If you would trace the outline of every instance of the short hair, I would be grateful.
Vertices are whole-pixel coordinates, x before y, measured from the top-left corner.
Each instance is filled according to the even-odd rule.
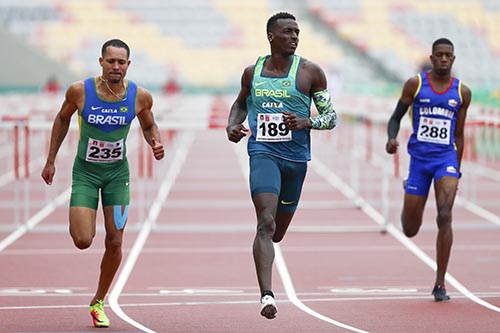
[[[438,38],[432,45],[432,51],[433,53],[437,45],[450,45],[454,50],[454,46],[453,44],[449,39],[445,38]]]
[[[127,60],[130,56],[130,49],[128,45],[126,43],[119,39],[111,39],[104,43],[102,47],[101,52],[103,58],[107,48],[107,47],[111,46],[120,48],[124,48],[127,52]]]
[[[296,20],[295,16],[287,12],[280,12],[275,14],[268,19],[266,30],[268,33],[271,32],[272,29],[277,20],[282,19],[291,19],[295,21]]]

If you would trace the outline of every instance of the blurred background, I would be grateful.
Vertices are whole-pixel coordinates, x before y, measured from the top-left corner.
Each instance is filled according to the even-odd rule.
[[[127,77],[150,90],[155,98],[155,109],[157,120],[175,128],[175,123],[214,127],[225,127],[230,105],[237,94],[243,69],[269,50],[265,29],[268,18],[276,12],[287,11],[295,15],[301,29],[299,47],[297,53],[321,65],[327,75],[329,88],[341,121],[357,121],[365,125],[367,120],[383,129],[397,101],[404,81],[428,65],[432,42],[442,36],[454,41],[456,56],[453,72],[473,90],[473,100],[468,117],[469,123],[477,129],[473,134],[473,152],[497,159],[500,155],[499,121],[500,115],[500,0],[421,0],[417,2],[402,0],[143,0],[0,0],[0,60],[3,65],[0,81],[0,129],[12,131],[14,122],[22,121],[32,127],[48,128],[62,101],[64,91],[72,82],[101,74],[99,59],[102,43],[111,38],[122,38],[131,48],[131,64]]]
[[[296,16],[301,29],[298,53],[320,64],[327,73],[333,95],[345,94],[382,96],[399,94],[402,82],[426,65],[432,42],[439,37],[447,37],[454,42],[456,49],[455,73],[473,89],[475,102],[498,106],[500,73],[500,0],[423,0],[411,3],[405,0],[258,0],[249,1],[228,0],[22,0],[0,0],[0,39],[2,46],[0,59],[3,65],[0,86],[0,92],[41,92],[50,80],[56,81],[63,90],[70,82],[101,73],[98,60],[103,42],[111,38],[121,38],[131,46],[131,67],[128,76],[155,93],[161,93],[169,81],[175,81],[184,93],[236,93],[243,68],[255,61],[256,57],[269,52],[265,29],[266,20],[277,11],[289,11]]]
[[[175,147],[177,134],[185,130],[203,131],[217,128],[217,137],[226,142],[224,130],[230,106],[237,94],[243,69],[256,61],[257,57],[269,53],[265,23],[275,12],[286,11],[295,14],[301,31],[297,53],[321,65],[328,77],[328,85],[338,114],[339,126],[331,133],[314,133],[327,167],[340,172],[342,163],[350,163],[349,174],[339,175],[355,188],[369,189],[373,205],[384,210],[384,197],[401,189],[399,180],[394,190],[377,183],[370,187],[365,177],[370,175],[357,165],[375,167],[387,176],[404,177],[408,160],[402,144],[401,154],[390,156],[385,153],[386,125],[406,80],[427,66],[433,40],[445,36],[454,42],[456,57],[453,73],[463,80],[473,91],[473,101],[468,113],[463,167],[471,186],[462,185],[461,190],[467,198],[477,198],[474,174],[492,174],[500,181],[499,167],[500,151],[500,0],[494,0],[290,0],[21,0],[0,0],[0,33],[2,73],[0,77],[0,155],[6,163],[0,163],[0,209],[9,227],[28,221],[34,209],[45,207],[54,194],[41,185],[40,172],[45,162],[53,119],[60,107],[65,90],[72,82],[101,74],[99,59],[102,44],[113,37],[123,39],[131,48],[131,64],[127,77],[150,90],[154,97],[154,113],[170,151]],[[135,162],[133,177],[150,177],[153,183],[159,173],[163,175],[166,165],[160,164],[158,173],[148,171],[150,154],[144,153]],[[74,156],[77,139],[76,123],[61,149],[60,156]],[[131,131],[130,151],[144,151],[136,129]],[[402,143],[410,135],[409,121],[404,119],[399,138]],[[45,191],[43,200],[37,199],[34,189]],[[488,166],[490,171],[485,172],[477,165]],[[492,181],[490,186],[498,188],[498,183]]]

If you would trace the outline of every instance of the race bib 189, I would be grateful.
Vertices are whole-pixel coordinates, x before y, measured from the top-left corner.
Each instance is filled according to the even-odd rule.
[[[445,119],[438,119],[425,117],[421,117],[420,120],[417,136],[418,141],[428,142],[448,145],[450,142],[450,136],[451,120]]]
[[[110,142],[98,140],[89,137],[87,148],[86,161],[93,162],[100,162],[105,163],[119,161],[123,159],[123,139],[115,142]]]
[[[286,126],[283,122],[283,115],[280,113],[274,113],[272,114],[258,114],[257,119],[257,130],[256,141],[274,142],[279,141],[292,141],[292,133]]]

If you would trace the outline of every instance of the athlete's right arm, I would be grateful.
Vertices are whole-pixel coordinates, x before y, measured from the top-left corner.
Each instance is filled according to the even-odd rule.
[[[387,128],[388,140],[386,144],[386,149],[387,153],[392,154],[396,153],[399,145],[399,143],[396,138],[400,128],[400,124],[401,120],[407,111],[409,106],[411,105],[413,101],[414,95],[418,86],[419,80],[417,76],[416,76],[409,79],[404,85],[401,97],[400,97],[394,111],[389,120]]]
[[[242,75],[241,82],[241,88],[239,94],[234,102],[231,107],[230,112],[228,119],[228,124],[226,128],[227,135],[229,140],[236,143],[246,136],[246,132],[248,131],[243,124],[247,116],[248,112],[246,104],[246,97],[250,94],[251,84],[253,76],[254,66],[248,66],[244,71]]]
[[[70,125],[72,115],[77,111],[79,107],[83,105],[84,91],[84,87],[83,82],[78,82],[71,85],[66,92],[65,98],[59,111],[56,116],[52,126],[51,136],[49,150],[45,166],[42,171],[41,176],[48,185],[52,184],[53,179],[55,172],[55,160],[60,147],[66,136]]]

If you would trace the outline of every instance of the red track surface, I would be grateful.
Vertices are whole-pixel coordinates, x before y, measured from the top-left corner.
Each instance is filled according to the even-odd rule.
[[[500,284],[500,227],[459,204],[454,212],[455,240],[448,272],[459,283],[494,309],[482,306],[466,297],[449,282],[447,286],[452,299],[450,303],[435,303],[430,295],[435,271],[398,240],[399,214],[403,194],[399,178],[389,180],[389,231],[340,232],[332,227],[378,227],[372,216],[356,206],[318,171],[316,162],[311,163],[300,206],[292,228],[279,247],[274,274],[274,287],[279,309],[277,319],[267,320],[259,315],[259,296],[251,252],[255,223],[244,167],[239,156],[246,143],[236,146],[227,141],[223,129],[194,131],[192,144],[180,133],[169,147],[169,158],[154,165],[154,179],[137,177],[136,153],[131,152],[130,161],[136,177],[132,182],[132,208],[125,236],[123,263],[114,287],[123,282],[116,299],[126,318],[105,302],[112,326],[102,332],[347,332],[342,323],[360,331],[377,332],[499,332],[500,326]],[[67,202],[57,208],[37,225],[0,252],[0,332],[93,332],[87,306],[95,290],[103,245],[103,233],[101,227],[91,249],[83,251],[75,249],[67,232]],[[29,180],[20,180],[16,186],[29,186],[32,199],[45,197],[45,204],[57,196],[69,183],[72,154],[58,160],[58,174],[53,188],[47,189],[35,169]],[[386,169],[360,159],[360,195],[379,211],[380,183]],[[346,183],[352,170],[349,151],[343,143],[344,151],[326,151],[314,146],[316,156]],[[436,234],[433,199],[430,195],[424,227],[412,242],[433,260]],[[168,188],[166,200],[158,200],[158,190]],[[500,206],[487,208],[498,219],[500,215]],[[2,196],[12,194],[14,186],[1,189]],[[339,127],[333,137],[347,136],[346,131]],[[478,176],[474,180],[478,185],[492,183]],[[0,233],[0,241],[13,232],[7,229]],[[43,204],[32,207],[33,215]],[[302,305],[291,303],[295,296]],[[141,201],[145,207],[133,206]],[[2,216],[4,226],[9,220]],[[168,176],[172,181],[161,182]]]

